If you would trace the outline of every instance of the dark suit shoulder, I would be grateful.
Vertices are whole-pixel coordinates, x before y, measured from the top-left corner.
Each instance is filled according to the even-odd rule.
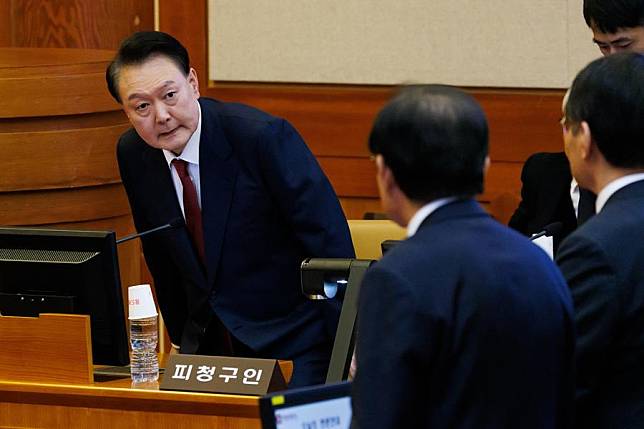
[[[140,137],[134,128],[130,128],[124,132],[119,139],[117,145],[117,153],[120,158],[123,155],[130,155],[134,153],[140,152],[149,147]]]
[[[284,120],[261,110],[251,106],[239,103],[222,102],[218,100],[207,98],[200,98],[200,103],[202,107],[217,115],[223,120],[224,124],[230,122],[246,123],[248,125],[256,124],[260,127],[275,121],[280,121]]]

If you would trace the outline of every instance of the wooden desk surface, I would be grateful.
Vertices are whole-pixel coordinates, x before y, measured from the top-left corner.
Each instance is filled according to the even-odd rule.
[[[90,385],[52,384],[0,381],[0,427],[49,427],[53,428],[86,427],[98,428],[109,427],[135,428],[139,427],[154,428],[201,427],[235,429],[250,428],[260,428],[258,397],[167,391],[159,391],[157,383],[138,388],[132,388],[129,377],[105,381],[98,381]]]

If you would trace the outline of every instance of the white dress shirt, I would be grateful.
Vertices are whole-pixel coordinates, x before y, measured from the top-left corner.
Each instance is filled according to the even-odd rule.
[[[596,212],[599,213],[602,209],[610,197],[616,192],[622,188],[632,183],[639,181],[644,180],[644,173],[635,173],[618,178],[606,185],[600,192],[597,197],[596,202]]]
[[[578,212],[580,197],[580,195],[578,183],[574,177],[571,182],[570,193],[570,195],[575,214],[575,217],[578,218]]]
[[[171,172],[176,193],[182,212],[185,219],[185,213],[183,203],[183,188],[177,172],[171,162],[176,158],[181,159],[187,162],[187,167],[188,173],[195,187],[198,199],[199,207],[201,207],[200,173],[199,164],[199,148],[202,118],[200,105],[195,101],[198,106],[199,116],[197,128],[188,141],[179,157],[172,152],[164,149],[163,152]]]
[[[412,237],[417,231],[420,226],[427,217],[436,210],[441,207],[458,199],[457,197],[445,197],[447,198],[442,198],[432,201],[421,208],[414,214],[408,223],[407,228],[407,236]]]

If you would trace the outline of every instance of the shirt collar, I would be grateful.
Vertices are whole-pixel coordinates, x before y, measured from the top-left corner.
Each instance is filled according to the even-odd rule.
[[[408,223],[407,228],[407,236],[412,237],[417,231],[420,226],[426,218],[436,210],[441,207],[458,199],[457,197],[447,197],[434,200],[420,208],[412,217]]]
[[[179,158],[191,164],[199,165],[199,148],[201,129],[202,119],[201,108],[198,101],[194,101],[197,103],[199,115],[198,124],[196,129],[189,139],[181,154],[178,156],[172,152],[164,149],[163,152],[166,160],[169,166],[175,158]]]
[[[644,179],[644,173],[636,173],[634,174],[626,175],[614,180],[605,186],[600,192],[597,196],[596,203],[596,213],[600,212],[606,203],[613,194],[622,188],[630,184]]]

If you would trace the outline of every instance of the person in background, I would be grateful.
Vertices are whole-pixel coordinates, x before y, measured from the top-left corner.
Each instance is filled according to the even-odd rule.
[[[565,151],[570,161],[572,173],[582,187],[597,193],[596,215],[570,235],[562,244],[556,260],[570,288],[574,302],[577,343],[576,419],[578,428],[644,428],[644,284],[644,54],[621,53],[594,61],[579,73],[573,83],[565,110],[563,133]]]
[[[354,257],[354,252],[346,220],[332,187],[313,156],[295,129],[286,121],[248,106],[200,97],[196,71],[190,67],[188,52],[176,39],[162,32],[138,32],[124,41],[106,72],[109,92],[122,106],[133,127],[120,137],[117,149],[118,163],[137,231],[145,231],[182,217],[186,225],[142,237],[145,258],[152,275],[160,308],[172,342],[184,353],[289,359],[295,363],[290,386],[324,383],[339,314],[339,306],[329,302],[315,303],[307,300],[300,290],[300,263],[307,257]]]
[[[520,203],[509,221],[509,226],[524,234],[529,235],[540,232],[544,226],[554,222],[562,222],[561,232],[554,239],[555,250],[563,239],[594,214],[595,194],[578,186],[577,181],[572,177],[568,160],[563,152],[555,153],[535,153],[527,159],[521,173],[522,186]],[[627,51],[644,53],[644,0],[583,0],[583,14],[586,22],[593,34],[593,39],[604,56],[618,52]]]
[[[547,255],[521,235],[493,220],[473,198],[483,191],[484,175],[488,165],[488,125],[483,111],[472,97],[455,88],[438,85],[407,86],[379,112],[369,138],[369,147],[375,158],[378,186],[383,207],[391,219],[407,229],[409,238],[394,247],[366,272],[359,297],[356,353],[357,369],[353,389],[353,411],[358,428],[569,428],[574,390],[574,334],[571,296],[559,270]]]

